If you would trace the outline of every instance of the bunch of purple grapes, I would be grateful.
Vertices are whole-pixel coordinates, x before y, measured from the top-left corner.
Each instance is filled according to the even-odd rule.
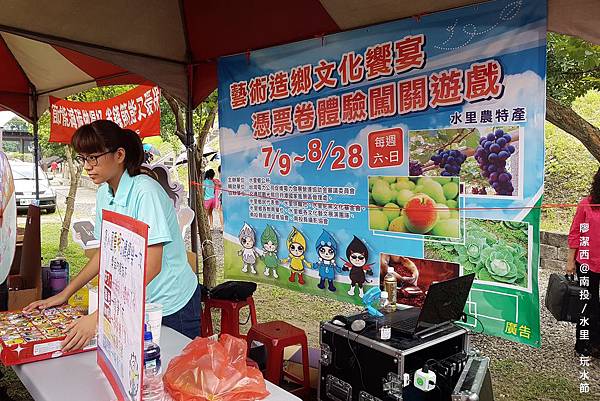
[[[487,191],[486,191],[485,187],[473,187],[472,190],[472,194],[483,195],[487,195]]]
[[[441,176],[458,176],[461,170],[461,166],[466,159],[466,155],[461,152],[457,150],[445,150],[441,149],[431,157],[431,161],[433,161],[436,166],[440,166],[442,169]]]
[[[494,132],[480,138],[479,145],[476,150],[475,157],[482,172],[482,176],[486,178],[498,195],[512,195],[514,190],[511,180],[512,180],[512,175],[506,171],[506,164],[507,160],[516,150],[514,146],[509,144],[512,140],[512,135],[505,133],[501,128]]]
[[[415,160],[411,160],[409,163],[409,176],[419,176],[423,175],[423,167],[422,165],[419,161]]]

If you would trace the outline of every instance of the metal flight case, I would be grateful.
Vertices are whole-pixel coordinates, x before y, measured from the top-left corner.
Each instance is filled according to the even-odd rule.
[[[469,338],[466,330],[451,324],[430,333],[423,338],[411,338],[393,334],[390,340],[380,340],[379,329],[389,315],[383,318],[375,318],[366,313],[349,316],[347,328],[328,322],[321,322],[320,329],[321,359],[320,357],[318,396],[320,401],[405,401],[450,400],[455,383],[441,384],[431,391],[425,393],[412,385],[413,373],[424,366],[430,360],[440,361],[451,367],[454,361],[458,362],[451,375],[457,378],[460,374],[460,364],[466,360],[469,349]],[[366,323],[366,327],[360,332],[355,332],[350,329],[351,322],[362,318]],[[403,311],[396,311],[397,315]]]

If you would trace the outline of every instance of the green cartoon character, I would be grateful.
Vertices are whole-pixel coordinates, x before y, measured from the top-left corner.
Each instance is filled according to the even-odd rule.
[[[277,254],[279,244],[276,232],[272,226],[267,225],[261,236],[261,242],[264,252],[263,257],[263,261],[265,265],[264,275],[268,277],[272,271],[272,276],[276,279],[278,278],[277,269],[280,265],[280,261]]]

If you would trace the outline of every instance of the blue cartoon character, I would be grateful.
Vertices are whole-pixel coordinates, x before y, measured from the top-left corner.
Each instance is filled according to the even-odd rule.
[[[296,273],[298,275],[298,282],[301,286],[305,284],[303,277],[305,267],[311,268],[312,264],[305,260],[306,244],[306,239],[294,226],[287,239],[287,245],[289,253],[289,257],[281,261],[284,263],[289,263],[291,271],[289,279],[290,282],[295,282]]]
[[[265,265],[264,275],[268,277],[272,271],[272,276],[276,279],[278,278],[277,267],[279,267],[280,263],[277,253],[279,243],[278,242],[278,238],[274,228],[269,225],[267,225],[261,236],[261,243],[264,251],[263,256],[263,261]]]
[[[255,230],[250,226],[245,222],[239,234],[239,238],[242,249],[238,251],[238,255],[242,256],[242,260],[243,264],[242,272],[246,273],[250,267],[251,273],[256,274],[257,272],[255,268],[256,262],[259,255],[258,251],[255,247]]]
[[[328,280],[328,289],[333,292],[337,291],[334,285],[335,272],[341,273],[341,269],[336,265],[337,243],[331,234],[324,229],[316,243],[316,249],[319,257],[318,262],[313,264],[313,268],[318,269],[319,272],[320,282],[317,286],[321,289],[325,289],[325,281]]]
[[[362,298],[364,294],[363,288],[363,284],[367,281],[365,273],[370,275],[374,275],[371,267],[374,263],[368,264],[367,263],[369,255],[366,245],[358,238],[355,235],[352,241],[351,241],[346,250],[346,255],[347,259],[343,268],[344,271],[350,271],[349,276],[352,283],[347,295],[354,296],[356,287],[359,287],[359,297]]]

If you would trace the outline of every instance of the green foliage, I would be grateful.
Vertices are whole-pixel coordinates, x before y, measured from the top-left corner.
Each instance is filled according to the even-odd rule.
[[[581,116],[586,119],[589,123],[597,127],[600,127],[600,90],[590,90],[583,95],[574,100],[572,104],[572,108]]]
[[[49,112],[45,112],[40,118],[38,124],[38,129],[39,141],[42,157],[56,156],[65,157],[65,144],[49,142],[50,134],[50,116]]]
[[[177,122],[176,117],[165,98],[161,96],[161,136],[165,142],[170,143],[173,147],[174,151],[178,154],[184,150],[184,143],[177,134]],[[217,91],[215,90],[211,95],[195,109],[192,116],[194,133],[197,136],[201,130],[212,109],[217,106]],[[216,148],[215,145],[215,138],[208,138],[207,143],[214,148],[218,149],[218,137],[216,140]],[[184,104],[179,103],[180,111],[183,125],[185,123]],[[185,135],[185,132],[180,132],[181,135]],[[181,127],[182,131],[185,128]]]
[[[183,149],[183,145],[176,133],[177,132],[177,128],[175,116],[164,96],[161,96],[160,102],[161,116],[161,137],[163,141],[170,144],[176,154],[179,154]]]
[[[546,149],[545,172],[544,204],[576,204],[584,197],[588,195],[592,179],[599,166],[598,162],[589,152],[582,143],[570,135],[546,122],[545,129],[545,141]],[[550,208],[542,210],[542,230],[561,232],[567,232],[571,223],[575,210],[572,206],[562,208]],[[573,109],[585,119],[596,126],[600,126],[600,91],[592,90],[573,102]]]
[[[194,116],[193,120],[194,130],[195,134],[199,133],[202,128],[212,109],[217,107],[218,97],[217,89],[215,90],[194,110]]]
[[[589,89],[600,89],[600,47],[578,38],[554,33],[549,33],[547,37],[547,91],[549,96],[568,106],[578,97],[583,96]]]
[[[17,116],[16,116],[12,118],[12,119],[5,123],[4,128],[5,130],[20,131],[31,132],[31,124],[30,124],[24,120]]]

